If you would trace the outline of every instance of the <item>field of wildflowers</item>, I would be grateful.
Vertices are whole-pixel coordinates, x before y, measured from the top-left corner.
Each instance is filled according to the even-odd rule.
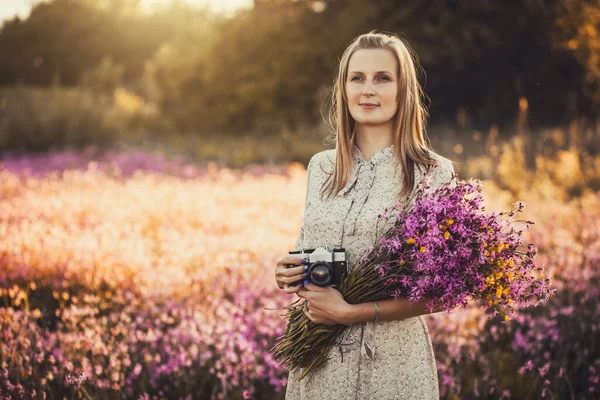
[[[299,163],[276,167],[250,167],[238,170],[189,163],[146,153],[95,153],[84,150],[5,159],[0,162],[0,398],[130,398],[283,399],[287,374],[268,352],[284,329],[283,311],[269,310],[289,304],[293,299],[276,288],[272,274],[276,259],[289,251],[298,232],[304,205],[305,170]],[[435,348],[442,395],[444,399],[498,398],[592,399],[600,397],[600,194],[585,187],[600,175],[581,177],[581,172],[561,170],[557,160],[540,159],[539,169],[512,177],[523,184],[506,187],[510,174],[498,182],[483,181],[488,210],[506,209],[516,198],[528,204],[521,218],[536,221],[524,237],[539,247],[537,262],[550,271],[557,294],[546,304],[525,311],[505,325],[490,319],[476,308],[426,316]],[[507,148],[497,170],[513,173],[518,164]],[[570,194],[574,186],[585,188],[575,197]],[[560,155],[569,160],[569,151]],[[598,157],[591,164],[600,165]]]

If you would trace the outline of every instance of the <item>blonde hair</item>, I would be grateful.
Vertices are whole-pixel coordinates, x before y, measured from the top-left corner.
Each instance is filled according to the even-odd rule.
[[[415,184],[414,167],[425,167],[428,172],[430,167],[438,163],[431,155],[436,154],[433,150],[425,131],[425,126],[429,115],[422,101],[424,94],[416,76],[417,56],[405,41],[394,34],[380,33],[374,30],[356,38],[346,49],[341,57],[331,95],[331,105],[329,115],[329,125],[333,133],[326,139],[326,143],[335,142],[336,158],[334,169],[326,182],[328,184],[322,192],[327,191],[327,198],[337,193],[347,184],[353,166],[352,147],[356,140],[354,129],[355,122],[349,113],[347,96],[345,92],[345,85],[348,75],[348,66],[350,58],[356,50],[380,48],[388,50],[398,58],[398,110],[394,118],[393,131],[394,157],[396,161],[396,172],[399,163],[403,172],[403,183],[399,198],[410,195],[414,189]]]

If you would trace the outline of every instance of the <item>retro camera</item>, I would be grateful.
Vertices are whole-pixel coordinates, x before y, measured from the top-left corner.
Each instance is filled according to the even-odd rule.
[[[289,254],[300,257],[308,261],[307,280],[312,283],[318,286],[338,286],[346,276],[347,272],[347,260],[346,253],[344,248],[335,248],[331,251],[323,247],[318,247],[313,249],[295,250],[289,251]],[[301,283],[302,280],[289,284],[289,286],[295,286]],[[290,265],[287,267],[295,267],[298,265]]]

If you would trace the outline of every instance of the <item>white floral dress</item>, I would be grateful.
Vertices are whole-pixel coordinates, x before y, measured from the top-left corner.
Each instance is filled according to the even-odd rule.
[[[422,316],[397,321],[368,322],[351,326],[344,335],[341,348],[335,345],[330,352],[330,359],[322,369],[298,381],[299,373],[289,372],[285,400],[328,399],[332,400],[363,399],[383,400],[388,399],[424,400],[439,399],[439,390],[436,364],[428,328]],[[384,148],[367,160],[358,147],[353,145],[353,169],[349,181],[338,195],[328,200],[320,200],[320,190],[328,175],[333,170],[336,150],[325,150],[313,156],[308,166],[307,191],[303,224],[295,244],[295,250],[320,246],[345,248],[348,259],[348,267],[351,271],[366,249],[374,244],[377,217],[387,208],[392,208],[401,187],[402,169],[395,175],[393,145]],[[439,155],[439,164],[432,169],[432,185],[440,185],[449,180],[454,171],[451,161]],[[415,168],[416,183],[421,179],[422,173],[419,168]],[[384,227],[380,226],[376,231],[381,232]]]

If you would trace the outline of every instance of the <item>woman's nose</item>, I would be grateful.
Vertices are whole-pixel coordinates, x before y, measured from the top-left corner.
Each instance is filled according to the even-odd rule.
[[[374,88],[374,84],[369,82],[366,82],[363,88],[363,94],[374,94],[375,92]]]

